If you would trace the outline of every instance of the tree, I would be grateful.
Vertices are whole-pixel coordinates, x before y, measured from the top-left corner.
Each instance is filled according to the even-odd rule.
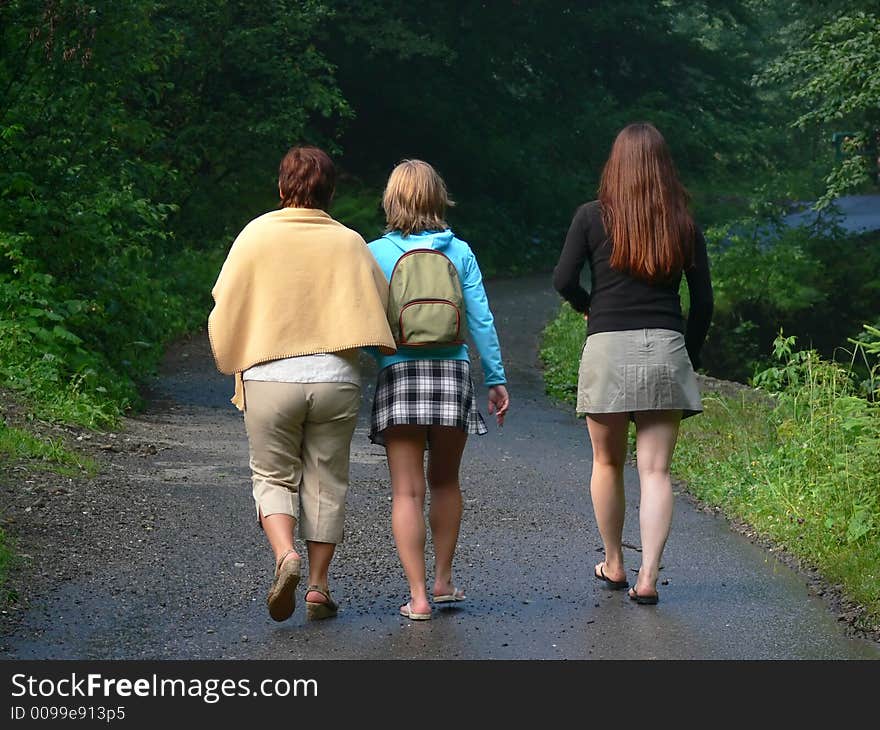
[[[836,15],[805,31],[803,39],[769,66],[764,77],[764,83],[778,83],[786,85],[793,100],[805,104],[793,124],[798,129],[818,128],[830,137],[830,131],[854,130],[847,145],[851,154],[837,163],[825,179],[826,189],[817,205],[822,208],[844,193],[862,186],[877,173],[878,138],[880,128],[880,16],[867,12],[850,12]]]
[[[150,371],[169,337],[203,322],[216,259],[228,245],[235,227],[274,204],[273,172],[287,146],[303,139],[333,140],[347,108],[334,83],[331,68],[312,43],[317,27],[329,17],[324,2],[284,0],[256,5],[242,0],[207,0],[181,4],[157,0],[100,4],[79,0],[1,0],[0,5],[0,378],[37,398],[57,397],[58,390],[108,398],[118,406],[136,398],[132,380]]]
[[[616,132],[628,122],[646,118],[656,122],[669,140],[686,176],[719,177],[719,169],[741,166],[752,141],[745,132],[756,107],[749,81],[754,69],[747,51],[745,25],[752,15],[738,2],[677,3],[660,1],[569,3],[549,0],[484,3],[439,1],[368,3],[358,0],[333,0],[334,18],[321,35],[321,51],[337,67],[336,80],[355,113],[344,134],[344,162],[347,168],[380,184],[394,163],[404,157],[422,157],[437,165],[460,204],[452,214],[457,227],[474,242],[490,269],[545,266],[556,250],[574,207],[594,195],[599,173]]]

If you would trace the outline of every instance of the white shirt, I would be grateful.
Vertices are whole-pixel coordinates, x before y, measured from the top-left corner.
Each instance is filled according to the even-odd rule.
[[[279,359],[256,365],[244,371],[242,375],[244,381],[259,381],[301,383],[344,382],[360,386],[360,375],[357,350],[348,350],[337,353],[324,353]]]

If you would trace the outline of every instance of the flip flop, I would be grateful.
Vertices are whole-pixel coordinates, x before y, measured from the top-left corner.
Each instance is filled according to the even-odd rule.
[[[594,577],[597,579],[605,582],[607,587],[612,590],[622,590],[628,588],[629,584],[627,580],[619,581],[615,581],[607,577],[604,572],[604,560],[599,566],[597,571],[594,567]]]
[[[433,602],[436,603],[463,602],[466,598],[463,590],[454,586],[452,593],[436,596],[433,597]]]
[[[412,611],[411,602],[408,603],[400,608],[400,614],[405,617],[409,618],[411,620],[429,620],[433,617],[431,613],[417,613]]]
[[[629,592],[629,598],[640,605],[653,605],[657,604],[659,600],[659,594],[645,595],[639,595],[635,588],[632,588]]]

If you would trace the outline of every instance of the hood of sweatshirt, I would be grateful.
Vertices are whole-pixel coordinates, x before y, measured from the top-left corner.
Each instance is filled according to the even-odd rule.
[[[386,233],[383,237],[391,241],[403,251],[408,251],[420,248],[429,248],[437,250],[441,250],[447,247],[455,236],[451,230],[447,229],[442,231],[438,231],[424,232],[403,237],[399,232],[394,232]]]

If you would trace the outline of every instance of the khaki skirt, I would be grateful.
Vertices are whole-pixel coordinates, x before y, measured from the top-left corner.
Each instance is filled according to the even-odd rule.
[[[581,414],[634,412],[656,410],[681,410],[683,419],[703,411],[697,381],[686,349],[683,335],[676,331],[665,329],[640,329],[597,333],[588,337],[583,350],[579,371],[577,402],[577,412]]]

